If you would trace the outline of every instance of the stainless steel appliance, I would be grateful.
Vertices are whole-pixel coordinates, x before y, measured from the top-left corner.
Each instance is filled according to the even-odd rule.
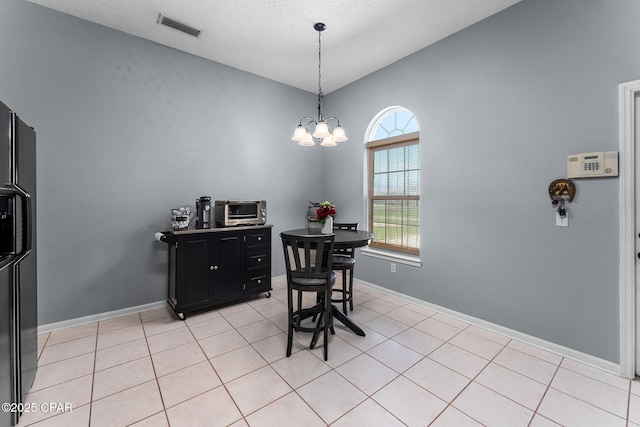
[[[254,225],[262,225],[266,223],[267,209],[267,204],[265,200],[246,200],[242,201],[238,200],[216,200],[214,206],[214,214],[216,225],[221,226]]]
[[[211,224],[211,197],[207,196],[202,196],[196,200],[196,209],[197,213],[196,220],[196,228],[203,229],[210,228]]]
[[[0,103],[0,314],[0,398],[4,408],[0,413],[0,426],[16,425],[21,414],[19,410],[35,378],[37,367],[37,287],[36,242],[36,139],[35,132],[4,104]],[[10,405],[5,411],[5,403]]]

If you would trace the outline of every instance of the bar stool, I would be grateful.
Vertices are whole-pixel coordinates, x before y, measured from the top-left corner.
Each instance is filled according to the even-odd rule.
[[[314,332],[309,348],[314,349],[320,331],[324,333],[324,360],[328,360],[328,334],[333,328],[333,321],[331,301],[331,291],[336,279],[336,274],[332,269],[332,257],[335,235],[330,234],[307,236],[297,236],[280,233],[283,245],[287,280],[288,308],[288,336],[286,356],[290,357],[292,348],[293,331]],[[302,300],[303,292],[316,293],[316,304],[311,307],[302,308]],[[312,316],[314,321],[317,315],[318,319],[314,326],[302,326],[301,321]],[[297,305],[294,309],[293,290],[297,290]]]
[[[354,248],[335,248],[333,252],[332,261],[332,267],[334,271],[342,271],[342,289],[333,289],[333,292],[337,292],[341,294],[341,298],[332,298],[332,302],[342,302],[343,311],[347,316],[347,303],[348,301],[350,310],[353,311],[353,274],[355,262],[354,254],[355,255]],[[334,223],[333,228],[335,230],[347,230],[356,231],[359,223]],[[347,287],[347,282],[346,273],[349,273],[349,281]]]

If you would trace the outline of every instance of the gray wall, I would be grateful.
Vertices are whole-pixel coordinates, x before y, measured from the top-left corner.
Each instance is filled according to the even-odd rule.
[[[313,112],[316,96],[305,92],[47,9],[21,0],[1,0],[0,5],[0,99],[36,129],[38,139],[39,323],[44,324],[165,300],[167,293],[166,264],[167,248],[152,238],[156,231],[169,229],[171,208],[193,203],[201,194],[216,198],[265,198],[269,204],[269,221],[275,225],[273,233],[303,225],[307,201],[322,199],[320,149],[302,150],[289,139],[303,111]],[[274,238],[274,274],[283,274],[281,243]]]
[[[617,84],[639,78],[640,4],[635,0],[528,0],[327,96],[325,111],[340,118],[351,140],[331,150],[301,149],[288,139],[300,115],[311,113],[316,96],[19,0],[3,0],[0,4],[0,98],[38,131],[39,322],[44,324],[162,300],[166,295],[166,247],[152,240],[153,232],[169,226],[169,210],[205,194],[218,198],[266,198],[269,202],[269,218],[275,232],[302,225],[307,200],[329,199],[338,203],[338,219],[365,221],[363,190],[363,142],[369,121],[383,108],[400,104],[414,111],[421,126],[422,168],[422,269],[400,265],[396,274],[390,274],[389,262],[359,256],[356,272],[362,279],[611,361],[618,361],[618,279],[617,275],[618,179],[577,180],[577,197],[569,207],[570,227],[558,229],[547,193],[549,182],[565,175],[566,155],[583,151],[617,150]],[[274,275],[284,273],[278,238],[274,240]]]
[[[566,155],[581,152],[618,150],[618,84],[640,78],[640,58],[637,54],[640,40],[640,2],[633,0],[600,1],[596,0],[523,0],[525,1],[330,95],[331,113],[340,116],[351,141],[326,154],[324,180],[342,215],[366,222],[362,199],[352,197],[363,192],[363,142],[369,121],[386,106],[403,105],[414,112],[420,125],[422,178],[421,183],[421,269],[398,264],[396,275],[390,272],[390,262],[363,256],[358,257],[357,275],[364,280],[598,357],[617,362],[619,358],[618,301],[618,178],[575,180],[578,195],[569,207],[569,228],[555,227],[555,215],[547,191],[550,181],[566,176]]]

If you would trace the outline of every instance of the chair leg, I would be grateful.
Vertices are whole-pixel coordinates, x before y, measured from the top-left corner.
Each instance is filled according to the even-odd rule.
[[[326,294],[325,303],[325,314],[324,318],[325,322],[324,327],[324,360],[327,361],[328,359],[328,336],[329,330],[333,328],[331,308],[331,289],[329,289]]]
[[[319,304],[321,300],[320,297],[320,293],[317,293],[316,296],[316,304]],[[317,319],[318,314],[314,314],[312,318],[312,322],[316,322],[316,317]]]
[[[322,323],[325,318],[325,314],[326,313],[322,312],[319,315],[317,324],[316,325],[316,329],[312,337],[312,338],[309,349],[314,349],[317,343],[318,336],[320,331],[321,325],[324,326],[324,324]]]
[[[344,269],[346,270],[342,270],[342,299],[343,311],[347,316],[347,300],[349,295],[347,292],[347,282],[346,275],[348,270]]]
[[[293,328],[292,320],[291,319],[289,324],[288,331],[288,337],[287,346],[286,357],[290,357],[291,356],[292,348]]]
[[[298,313],[302,312],[301,311],[302,309],[302,293],[299,289],[297,292],[297,307]],[[297,328],[299,328],[301,319],[300,318],[300,314],[297,315],[296,324]]]
[[[349,294],[348,292],[349,298],[350,310],[353,311],[353,276],[354,272],[352,268],[349,271]],[[345,309],[345,314],[346,312],[346,307]]]
[[[293,321],[294,323],[293,314],[293,304],[292,291],[290,288],[288,291],[288,331],[287,346],[286,357],[290,357],[292,349],[293,327]]]

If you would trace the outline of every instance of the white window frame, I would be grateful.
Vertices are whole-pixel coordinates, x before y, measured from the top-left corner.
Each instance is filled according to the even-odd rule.
[[[364,209],[366,213],[367,223],[371,214],[369,210],[370,203],[369,198],[369,153],[366,145],[373,140],[376,130],[381,122],[389,115],[398,111],[412,111],[402,106],[391,106],[379,112],[370,123],[365,135],[364,144],[363,166],[364,184],[363,191]],[[420,255],[416,255],[377,248],[367,247],[360,250],[363,255],[396,263],[404,264],[416,267],[421,267],[422,263]]]

